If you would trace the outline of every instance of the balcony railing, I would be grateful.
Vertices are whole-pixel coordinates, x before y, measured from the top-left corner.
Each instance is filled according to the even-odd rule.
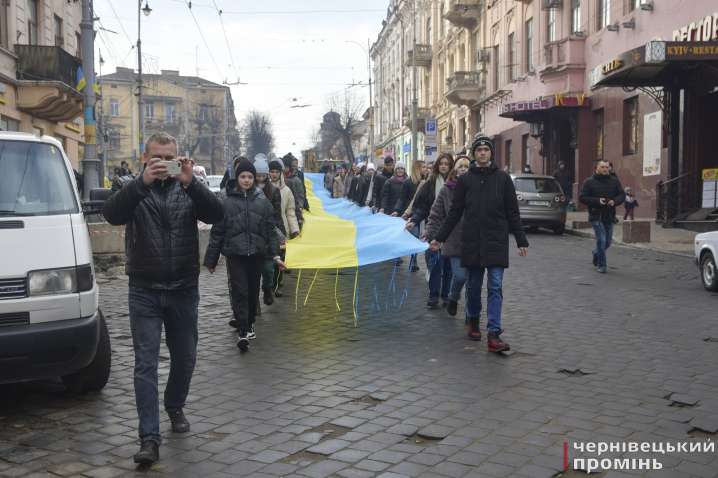
[[[668,221],[687,212],[691,209],[700,206],[701,198],[700,176],[697,171],[693,171],[664,182],[660,180],[657,183],[657,219],[661,221]]]
[[[470,28],[474,26],[480,19],[484,6],[484,1],[471,3],[457,3],[450,7],[449,11],[444,16],[444,18],[456,26]]]
[[[58,46],[44,46],[15,44],[14,49],[17,56],[17,79],[36,81],[60,81],[74,89],[77,85],[77,73],[78,65],[73,56]]]
[[[430,67],[433,56],[432,49],[431,45],[417,44],[416,47],[416,65],[420,67]],[[407,59],[405,63],[406,66],[412,66],[414,58],[414,50],[409,50],[407,53]]]
[[[431,117],[431,108],[425,107],[417,107],[417,129],[423,131],[425,128],[425,119]],[[403,113],[404,126],[411,128],[412,124],[412,106],[405,106]]]
[[[471,106],[477,103],[481,99],[482,91],[485,86],[480,72],[464,71],[456,71],[454,75],[447,80],[447,91],[444,97],[451,103],[457,105],[467,105]]]

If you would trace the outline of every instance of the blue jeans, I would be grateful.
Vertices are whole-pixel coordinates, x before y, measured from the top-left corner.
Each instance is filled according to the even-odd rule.
[[[611,246],[614,222],[609,223],[598,221],[590,221],[594,230],[596,239],[597,246],[592,253],[598,257],[598,267],[606,267],[607,265],[606,250]]]
[[[486,268],[475,266],[467,268],[467,282],[466,301],[467,317],[473,322],[478,321],[482,310],[481,291],[483,283],[484,273],[487,272],[487,315],[488,319],[487,328],[488,332],[499,332],[501,329],[501,313],[503,300],[502,283],[504,272],[504,268],[500,266],[493,266]]]
[[[443,301],[448,299],[452,276],[451,261],[442,257],[440,251],[433,251],[429,249],[425,253],[426,268],[430,270],[429,291],[429,300],[439,300],[439,296]]]
[[[461,296],[461,291],[466,283],[467,269],[460,267],[461,259],[459,256],[449,257],[452,271],[451,287],[450,287],[449,298],[456,301],[460,300]]]
[[[275,265],[275,261],[271,258],[265,258],[264,261],[262,273],[262,288],[273,288],[274,271]]]
[[[135,355],[134,384],[139,420],[139,436],[141,441],[152,439],[161,445],[162,439],[159,429],[159,420],[158,366],[163,323],[165,328],[166,343],[170,356],[170,370],[164,394],[164,407],[167,412],[179,410],[184,407],[196,361],[198,334],[197,326],[200,295],[197,285],[189,288],[176,290],[164,290],[135,287],[130,287],[128,298],[130,317],[130,323]]]

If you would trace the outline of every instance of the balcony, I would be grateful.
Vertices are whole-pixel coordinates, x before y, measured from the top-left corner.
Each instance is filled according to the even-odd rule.
[[[431,117],[431,109],[427,107],[417,107],[417,131],[424,131],[425,127],[425,120]],[[404,125],[408,128],[412,128],[412,107],[407,105],[404,109],[404,113],[403,117],[404,121]]]
[[[53,46],[19,45],[14,46],[17,57],[16,76],[19,81],[17,102],[18,108],[40,118],[56,122],[70,122],[83,114],[83,95],[75,89],[78,64],[73,56],[59,47]],[[92,87],[89,81],[87,87]]]
[[[444,96],[446,100],[455,105],[461,105],[474,106],[481,100],[485,87],[485,83],[481,81],[480,72],[456,71],[454,75],[447,80],[447,90]]]
[[[444,18],[456,26],[467,28],[473,28],[478,22],[481,16],[482,11],[484,7],[484,2],[477,3],[458,3],[451,6],[449,11],[444,16]]]
[[[549,94],[559,93],[567,91],[583,91],[583,85],[585,73],[584,47],[585,37],[571,36],[558,41],[548,43],[544,45],[543,66],[539,73],[541,81],[547,86]]]
[[[431,45],[416,44],[416,66],[426,68],[430,68],[433,56]],[[410,67],[413,65],[414,55],[414,50],[409,50],[407,53],[407,59],[405,62],[405,66]]]

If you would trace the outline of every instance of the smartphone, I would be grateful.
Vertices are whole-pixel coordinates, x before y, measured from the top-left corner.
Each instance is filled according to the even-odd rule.
[[[172,175],[180,175],[182,171],[182,163],[178,161],[161,161],[158,163],[165,165],[167,168],[167,174]]]

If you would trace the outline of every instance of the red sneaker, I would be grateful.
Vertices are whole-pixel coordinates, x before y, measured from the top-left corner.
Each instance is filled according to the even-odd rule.
[[[496,332],[488,332],[488,348],[489,352],[499,353],[500,352],[509,351],[510,347],[508,343],[504,342],[500,337],[500,334],[504,331],[500,331]]]
[[[468,338],[473,341],[480,341],[482,337],[482,336],[478,323],[474,324],[470,323],[468,327]]]

